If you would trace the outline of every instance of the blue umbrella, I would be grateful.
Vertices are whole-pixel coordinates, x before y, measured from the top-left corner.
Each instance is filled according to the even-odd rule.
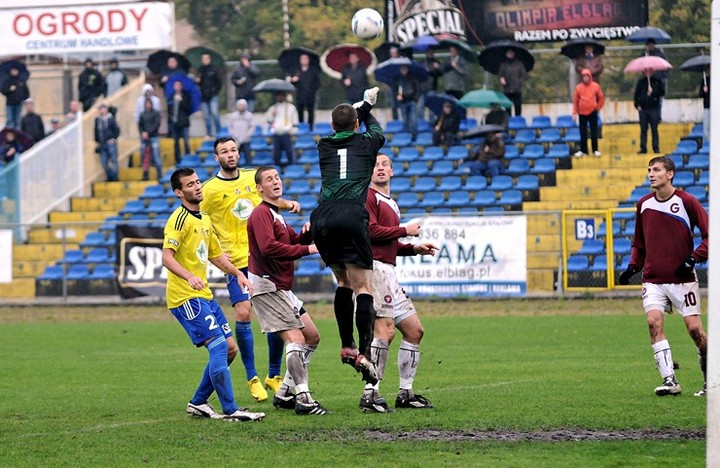
[[[463,120],[466,116],[467,109],[462,105],[458,99],[451,95],[444,93],[438,93],[431,91],[425,94],[425,106],[429,108],[436,116],[442,115],[444,103],[449,102],[453,105],[455,112],[459,114]]]
[[[0,63],[0,84],[4,83],[5,80],[9,77],[11,68],[16,68],[19,72],[19,79],[22,81],[27,81],[30,75],[30,74],[25,64],[19,61],[15,60],[9,60],[4,62]]]
[[[173,84],[177,81],[182,82],[183,88],[189,92],[191,97],[191,107],[190,114],[197,112],[201,107],[202,98],[200,90],[192,78],[184,73],[177,72],[170,75],[169,76],[165,84],[164,92],[166,100],[171,99],[174,93]]]
[[[406,47],[410,48],[414,51],[424,52],[431,48],[438,47],[440,42],[432,36],[421,36],[408,43]]]
[[[400,75],[400,68],[406,65],[409,69],[409,75],[415,77],[421,82],[426,80],[428,76],[426,67],[425,66],[406,57],[400,57],[398,58],[393,58],[380,63],[376,68],[374,74],[376,80],[389,85],[392,86],[396,77]]]
[[[625,38],[627,41],[639,43],[644,43],[650,40],[654,41],[656,43],[669,43],[672,39],[668,33],[662,29],[650,26],[640,28]]]

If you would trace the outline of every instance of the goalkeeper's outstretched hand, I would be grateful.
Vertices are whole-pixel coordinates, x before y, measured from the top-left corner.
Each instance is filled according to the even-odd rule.
[[[379,91],[379,87],[375,87],[367,89],[364,92],[363,99],[364,101],[369,103],[372,107],[376,104]]]

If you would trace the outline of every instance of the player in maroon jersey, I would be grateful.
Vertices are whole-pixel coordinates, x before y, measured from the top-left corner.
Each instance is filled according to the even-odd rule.
[[[282,182],[275,167],[264,166],[257,169],[255,180],[263,201],[252,211],[247,224],[250,257],[248,267],[250,281],[253,285],[252,302],[263,333],[277,332],[285,343],[287,372],[280,391],[274,396],[273,403],[276,408],[294,409],[297,414],[320,415],[330,413],[313,399],[309,390],[307,364],[319,341],[317,330],[308,314],[304,313],[303,304],[292,292],[294,273],[294,260],[317,253],[317,248],[311,242],[308,222],[299,234],[287,225],[280,214],[278,205],[282,192]]]
[[[699,284],[694,269],[695,263],[704,262],[708,259],[708,214],[696,198],[688,193],[674,188],[672,184],[675,167],[674,162],[668,156],[654,157],[649,161],[648,174],[650,185],[654,192],[641,198],[637,205],[635,230],[630,261],[626,271],[621,274],[618,283],[626,285],[634,274],[643,271],[643,283],[642,296],[656,365],[664,382],[654,390],[657,396],[681,394],[681,388],[675,376],[670,346],[664,332],[664,311],[671,313],[673,305],[683,317],[688,331],[696,346],[705,385],[694,396],[706,396],[706,384],[707,339],[700,316]],[[693,232],[697,226],[703,239],[698,247],[694,249]]]
[[[378,154],[366,200],[366,208],[369,214],[369,227],[373,258],[373,268],[370,280],[376,314],[374,329],[375,335],[371,345],[371,356],[377,370],[379,380],[383,378],[388,356],[388,349],[396,327],[402,332],[402,340],[397,359],[400,382],[395,408],[432,408],[430,401],[413,392],[413,383],[420,357],[419,347],[424,331],[413,304],[398,282],[395,270],[396,256],[434,255],[439,247],[433,243],[407,244],[398,241],[403,237],[420,235],[420,225],[415,223],[400,228],[400,213],[397,203],[390,197],[390,181],[393,174],[392,163],[388,155]],[[389,411],[386,401],[379,395],[379,383],[367,383],[359,404],[363,411],[384,413]]]

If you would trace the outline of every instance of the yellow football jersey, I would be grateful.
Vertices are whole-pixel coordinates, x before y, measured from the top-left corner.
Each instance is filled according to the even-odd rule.
[[[232,179],[223,179],[216,175],[203,184],[203,200],[201,204],[202,211],[208,214],[217,233],[223,251],[229,255],[233,264],[239,268],[247,267],[249,254],[247,230],[247,220],[255,207],[262,203],[262,197],[257,191],[254,179],[255,169],[240,169],[238,178]]]
[[[187,270],[205,282],[205,288],[200,291],[193,289],[186,280],[169,271],[166,290],[167,308],[173,308],[178,307],[189,299],[196,298],[212,299],[213,295],[207,283],[208,259],[220,256],[222,252],[219,241],[209,218],[206,214],[201,214],[199,218],[195,216],[182,205],[172,213],[165,225],[163,247],[175,250],[175,259]]]

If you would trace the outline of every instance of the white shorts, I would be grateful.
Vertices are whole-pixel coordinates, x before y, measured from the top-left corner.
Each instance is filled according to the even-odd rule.
[[[396,325],[408,317],[416,314],[415,308],[411,300],[399,284],[397,280],[395,268],[393,265],[373,260],[373,268],[370,281],[374,302],[374,307],[376,312],[376,316],[382,318],[393,318]]]
[[[642,296],[644,309],[647,314],[651,310],[660,310],[665,312],[672,313],[672,306],[684,317],[687,316],[700,315],[700,307],[699,282],[687,282],[689,283],[667,284],[643,283]]]
[[[251,299],[262,333],[280,332],[295,329],[301,329],[305,326],[300,319],[300,309],[302,308],[303,302],[296,297],[292,291],[283,290],[253,295]]]

